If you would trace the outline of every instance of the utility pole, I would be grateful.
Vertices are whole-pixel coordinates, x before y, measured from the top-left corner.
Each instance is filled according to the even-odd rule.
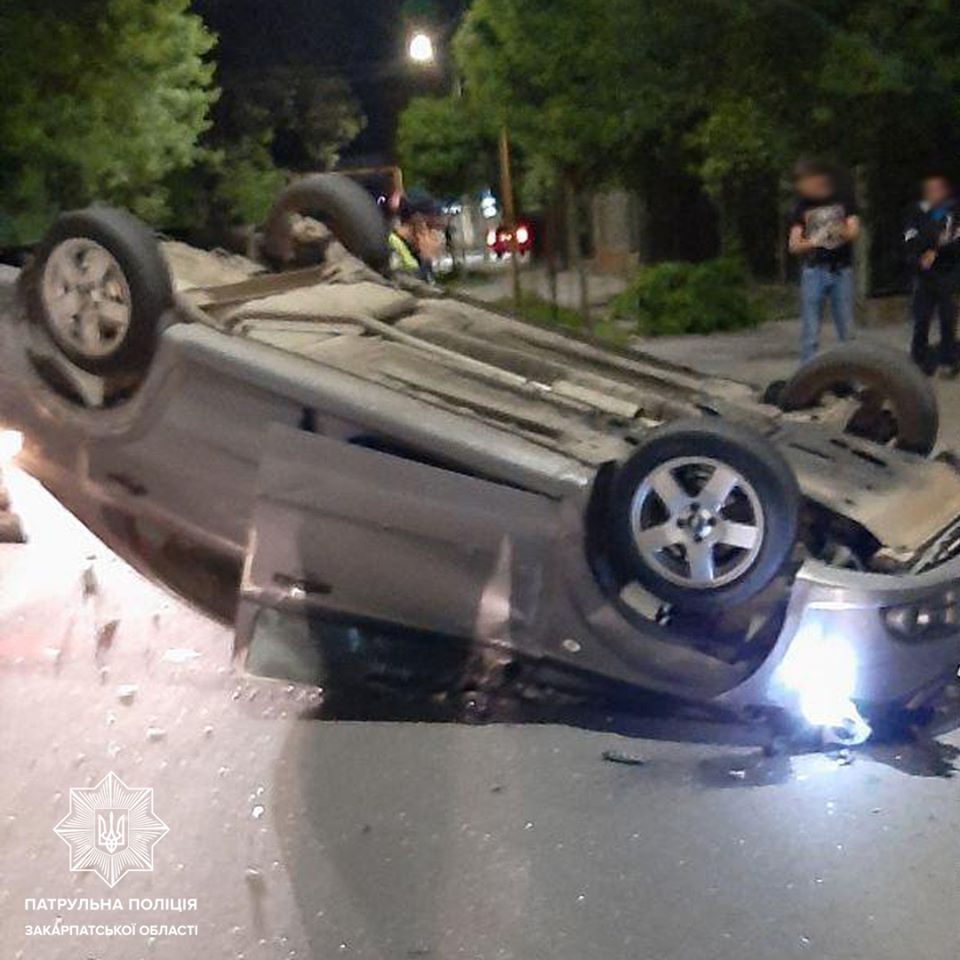
[[[514,306],[519,310],[521,297],[521,289],[519,267],[519,249],[516,232],[516,216],[512,175],[509,135],[507,126],[504,124],[501,128],[499,140],[499,157],[502,201],[506,226],[511,238],[511,263]]]

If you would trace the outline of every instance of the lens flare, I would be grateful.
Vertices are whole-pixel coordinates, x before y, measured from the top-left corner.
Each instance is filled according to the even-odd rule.
[[[23,436],[21,432],[14,430],[2,430],[0,433],[0,467],[11,464],[21,452],[23,448]]]
[[[822,623],[814,618],[807,618],[802,624],[778,671],[778,680],[793,696],[804,719],[813,726],[820,727],[834,739],[853,745],[864,742],[873,732],[853,701],[857,675],[857,658],[849,643],[841,636],[827,631]]]

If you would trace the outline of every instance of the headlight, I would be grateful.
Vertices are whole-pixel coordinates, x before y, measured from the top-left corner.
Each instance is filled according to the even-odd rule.
[[[834,739],[852,745],[864,742],[871,734],[870,726],[863,718],[853,700],[857,679],[857,659],[853,648],[844,637],[828,630],[813,611],[802,623],[778,670],[777,681],[792,694],[803,718],[811,725],[829,731]]]
[[[934,640],[960,631],[960,598],[951,590],[940,597],[925,601],[886,608],[882,611],[882,617],[887,628],[895,637],[906,642],[916,643]]]

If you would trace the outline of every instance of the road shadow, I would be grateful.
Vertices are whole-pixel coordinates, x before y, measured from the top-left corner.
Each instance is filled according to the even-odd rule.
[[[722,758],[702,771],[702,783],[716,787],[776,785],[790,775],[779,757],[829,750],[818,733],[779,712],[736,711],[656,693],[545,662],[452,642],[430,643],[418,632],[393,629],[388,633],[346,625],[296,621],[296,634],[285,635],[277,620],[255,639],[248,665],[254,672],[289,679],[298,671],[324,690],[322,701],[303,716],[304,720],[407,723],[560,725],[640,739],[758,749],[758,760],[747,767],[729,767]],[[960,684],[944,692],[940,702],[921,713],[889,713],[871,719],[875,736],[858,750],[837,750],[839,762],[864,756],[916,776],[950,776],[957,758],[951,747],[940,743],[936,737],[960,726],[960,689]],[[291,649],[300,660],[291,664]]]

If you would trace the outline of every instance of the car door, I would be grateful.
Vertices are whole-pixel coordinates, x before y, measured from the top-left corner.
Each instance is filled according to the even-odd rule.
[[[549,498],[425,462],[275,424],[267,433],[242,588],[238,638],[246,646],[268,620],[274,635],[289,630],[291,621],[324,619],[328,622],[375,624],[435,637],[505,646],[534,654],[540,649],[556,579],[558,504]]]

